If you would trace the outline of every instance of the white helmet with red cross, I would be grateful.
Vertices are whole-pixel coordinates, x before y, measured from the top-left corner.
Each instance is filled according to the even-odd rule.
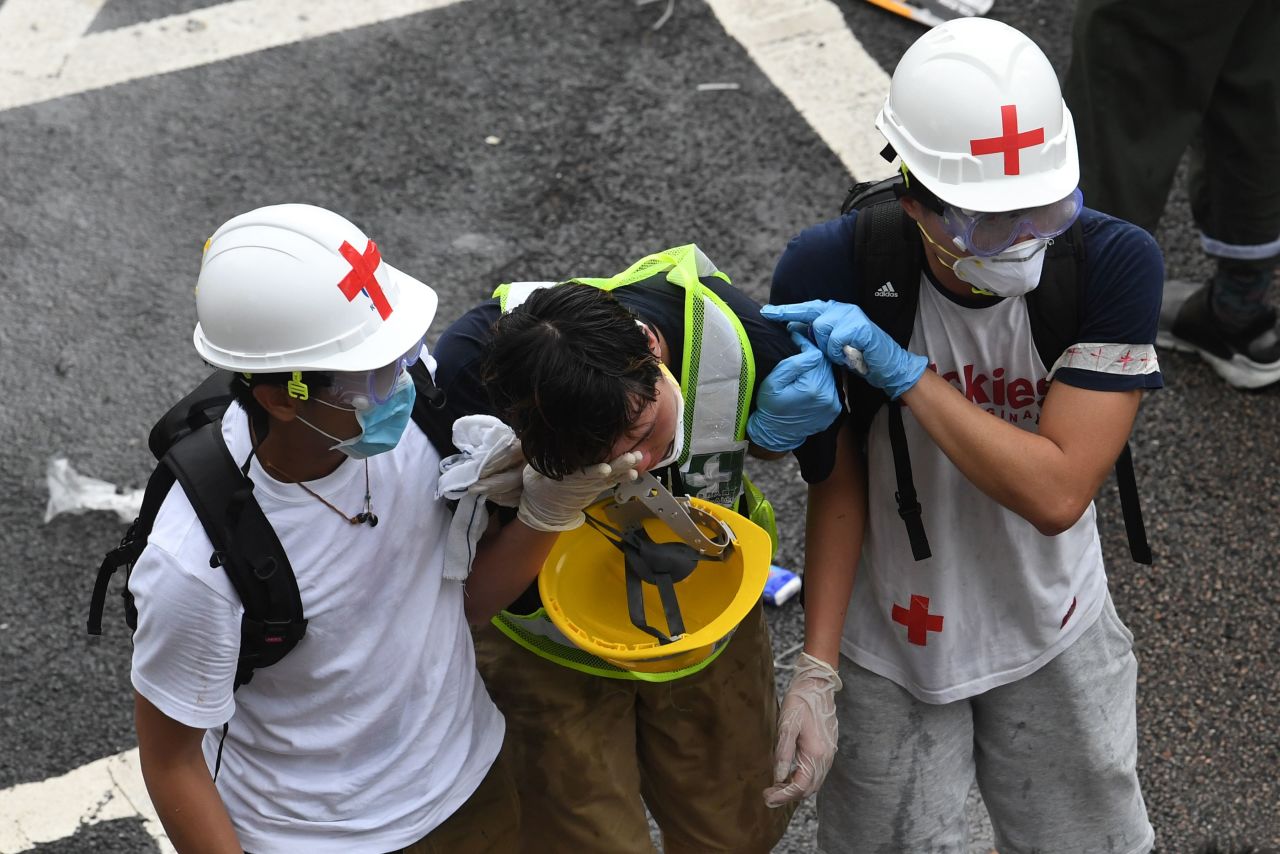
[[[1057,77],[1045,54],[1029,37],[1004,23],[984,18],[960,18],[939,25],[918,39],[903,55],[892,76],[889,94],[875,123],[911,173],[943,201],[955,207],[984,212],[1010,211],[1053,203],[1071,194],[1079,182],[1079,162],[1072,118],[1062,98]]]
[[[347,372],[373,370],[395,362],[424,337],[436,311],[437,297],[433,289],[384,262],[374,242],[346,218],[325,209],[305,204],[285,204],[259,208],[226,221],[206,243],[197,285],[197,321],[193,344],[203,359],[216,367],[241,372],[268,372],[304,370]]]

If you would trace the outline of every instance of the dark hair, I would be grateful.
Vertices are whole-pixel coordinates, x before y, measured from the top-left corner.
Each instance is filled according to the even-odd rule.
[[[908,168],[904,161],[900,161],[898,167],[902,181],[894,186],[894,193],[896,198],[900,199],[905,197],[914,199],[927,208],[939,215],[944,214],[944,202],[926,186]],[[888,142],[880,152],[880,157],[890,164],[899,157],[892,144]]]
[[[265,437],[269,424],[268,414],[253,395],[253,388],[260,385],[274,385],[285,386],[292,378],[292,372],[250,373],[232,372],[229,384],[229,389],[232,396],[245,410],[257,436],[258,441]],[[313,390],[327,387],[333,383],[333,375],[325,372],[302,372],[302,381]]]
[[[482,356],[481,377],[499,416],[515,430],[533,469],[556,479],[585,466],[605,461],[618,439],[626,434],[644,408],[656,398],[659,364],[634,316],[612,294],[590,285],[569,282],[536,291],[513,311],[499,318]]]
[[[903,179],[903,183],[895,188],[895,193],[898,198],[908,197],[915,200],[938,215],[942,215],[944,211],[944,202],[917,178],[915,174],[910,172],[904,163],[899,166]]]

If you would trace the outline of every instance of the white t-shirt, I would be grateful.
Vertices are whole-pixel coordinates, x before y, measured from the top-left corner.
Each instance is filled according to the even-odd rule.
[[[975,695],[1033,673],[1072,643],[1099,615],[1105,595],[1106,581],[1093,504],[1071,529],[1055,537],[1042,536],[1028,521],[986,496],[957,469],[904,406],[902,412],[914,481],[933,557],[914,562],[905,527],[892,500],[870,502],[867,532],[841,649],[860,665],[895,681],[923,702],[946,703]],[[1009,298],[979,309],[956,304],[922,276],[910,351],[930,355],[931,367],[989,413],[1035,433],[1049,373],[1033,345],[1025,298]],[[868,438],[868,482],[891,487],[896,481],[885,406],[877,413]]]
[[[369,485],[378,526],[351,525],[297,485],[277,482],[253,459],[250,471],[256,498],[279,537],[295,573],[308,626],[305,637],[280,663],[255,671],[251,682],[232,694],[243,608],[223,569],[210,567],[211,544],[179,486],[170,491],[129,584],[139,609],[132,674],[133,687],[167,716],[189,726],[208,728],[203,747],[212,772],[224,721],[230,721],[216,784],[244,848],[257,854],[306,851],[310,854],[392,851],[420,839],[451,815],[477,788],[501,748],[505,725],[476,671],[471,637],[463,614],[463,586],[441,578],[449,511],[432,496],[440,458],[420,430],[411,423],[395,450],[368,459]],[[348,459],[331,475],[306,485],[351,516],[364,508],[365,463]],[[235,460],[243,461],[250,452],[246,415],[234,404],[223,419],[223,434]]]

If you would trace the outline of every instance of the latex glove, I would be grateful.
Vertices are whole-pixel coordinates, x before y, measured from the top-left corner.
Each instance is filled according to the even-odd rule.
[[[519,503],[518,518],[530,527],[540,531],[555,532],[572,530],[584,523],[585,517],[582,511],[596,501],[602,493],[622,482],[635,480],[638,475],[635,468],[642,458],[641,452],[628,452],[609,463],[602,463],[586,467],[559,480],[548,478],[526,465],[522,473],[523,490]]]
[[[799,348],[799,352],[779,362],[761,384],[756,396],[756,409],[748,418],[747,435],[755,445],[773,451],[790,451],[800,446],[807,437],[825,430],[840,412],[841,403],[832,369],[821,351],[809,339],[803,324],[796,323],[787,325],[792,339]]]
[[[768,807],[778,807],[809,796],[818,791],[831,767],[837,748],[838,727],[835,706],[835,694],[842,686],[838,673],[824,661],[802,652],[795,660],[795,669],[781,708],[777,746],[775,750],[774,786],[763,791]]]
[[[842,365],[858,372],[872,385],[883,390],[891,399],[895,399],[915,385],[928,367],[928,358],[910,352],[898,345],[889,335],[868,319],[859,307],[834,301],[812,300],[806,302],[781,306],[765,305],[761,311],[762,315],[773,320],[809,324],[818,345],[833,363]]]

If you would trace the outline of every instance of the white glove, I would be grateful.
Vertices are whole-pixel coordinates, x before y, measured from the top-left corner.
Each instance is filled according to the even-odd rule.
[[[582,511],[596,501],[602,493],[622,482],[635,480],[638,475],[635,468],[643,456],[638,452],[628,452],[609,463],[602,463],[586,467],[559,480],[548,478],[528,466],[523,469],[523,491],[519,501],[518,518],[528,526],[540,531],[555,532],[572,530],[584,523],[585,517]]]
[[[802,652],[796,659],[795,669],[781,708],[777,746],[775,752],[774,786],[763,791],[767,807],[777,807],[810,796],[818,791],[831,767],[837,748],[838,725],[835,708],[835,694],[842,686],[838,673],[824,661]]]

